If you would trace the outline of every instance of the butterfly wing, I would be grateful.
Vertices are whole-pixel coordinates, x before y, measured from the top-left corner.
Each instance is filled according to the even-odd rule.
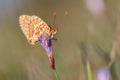
[[[45,24],[43,25],[47,25],[44,21],[40,20],[42,19],[34,15],[32,16],[26,15],[22,15],[19,17],[19,21],[21,29],[30,43],[30,44],[34,44],[38,41],[38,37],[41,35],[39,34],[43,32],[41,30],[43,26],[40,25],[43,23]]]
[[[28,40],[29,40],[30,36],[29,38],[29,25],[31,21],[31,20],[30,16],[26,15],[22,15],[19,17],[19,21],[20,27],[23,32]]]

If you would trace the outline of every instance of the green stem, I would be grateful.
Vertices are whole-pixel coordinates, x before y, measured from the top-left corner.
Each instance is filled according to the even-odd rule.
[[[87,72],[88,80],[93,80],[92,73],[89,61],[87,61],[86,65],[87,63]]]
[[[59,76],[56,70],[54,70],[55,75],[56,79],[56,80],[60,80]]]

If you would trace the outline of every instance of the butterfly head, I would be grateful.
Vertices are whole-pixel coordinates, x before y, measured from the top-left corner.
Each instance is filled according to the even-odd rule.
[[[58,28],[56,28],[49,26],[50,27],[51,35],[50,34],[51,38],[53,38],[56,33],[58,32]]]

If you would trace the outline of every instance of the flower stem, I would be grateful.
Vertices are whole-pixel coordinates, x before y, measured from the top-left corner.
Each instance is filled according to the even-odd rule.
[[[55,73],[56,80],[60,80],[59,76],[56,70],[54,70],[54,75]]]
[[[89,61],[87,61],[86,65],[87,63],[87,74],[88,80],[93,80],[92,73]]]

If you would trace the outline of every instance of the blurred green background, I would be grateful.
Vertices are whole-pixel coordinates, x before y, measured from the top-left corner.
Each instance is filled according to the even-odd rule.
[[[86,77],[86,60],[89,60],[90,66],[91,64],[91,69],[93,76],[94,79],[96,74],[96,72],[99,68],[107,66],[111,60],[110,55],[112,48],[113,42],[116,38],[116,31],[117,23],[119,23],[120,14],[119,9],[120,1],[118,0],[90,0],[92,1],[86,0],[0,0],[0,80],[56,80],[54,73],[54,72],[50,67],[48,59],[45,50],[38,44],[33,46],[28,43],[26,39],[19,26],[19,16],[23,14],[32,15],[36,15],[43,19],[47,24],[53,26],[54,20],[54,18],[53,13],[56,12],[56,17],[55,24],[57,28],[58,26],[58,32],[56,36],[55,37],[59,40],[55,41],[57,42],[53,41],[53,53],[55,60],[56,69],[59,75],[60,79],[61,80],[87,80]],[[120,80],[118,76],[120,73],[120,63],[119,59],[117,59],[112,70],[113,70],[114,74],[117,79],[112,79],[115,80]],[[100,2],[100,6],[99,8],[99,4]],[[98,5],[93,5],[96,4]]]

